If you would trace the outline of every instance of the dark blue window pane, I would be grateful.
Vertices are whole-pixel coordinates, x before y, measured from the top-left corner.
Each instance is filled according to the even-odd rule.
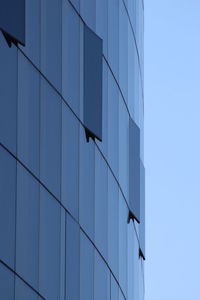
[[[94,198],[95,192],[94,187],[95,165],[95,147],[93,141],[89,143],[86,142],[85,133],[81,125],[80,127],[80,154],[79,159],[80,159],[79,182],[79,218],[80,224],[92,240],[94,240],[94,228],[95,224],[94,217],[94,205],[95,203]]]
[[[62,0],[42,0],[41,3],[41,67],[42,71],[45,75],[56,88],[61,92],[61,85],[62,81],[61,77],[62,73],[62,17]]]
[[[14,158],[7,153],[1,146],[0,149],[0,207],[0,258],[7,264],[14,269],[15,240],[15,211],[16,203],[15,205],[16,199],[16,162]]]
[[[62,203],[78,221],[78,197],[79,175],[79,123],[78,121],[69,109],[63,102],[62,107]]]
[[[61,113],[62,115],[61,100],[57,94],[54,89],[52,89],[50,85],[42,79],[41,82],[41,110],[40,117],[41,115],[40,128],[40,177],[43,183],[54,193],[56,197],[60,199],[60,188],[61,166]]]
[[[17,98],[17,48],[15,47],[8,49],[6,42],[3,38],[0,31],[0,142],[4,144],[11,151],[16,155],[16,120]]]
[[[40,79],[39,74],[35,70],[27,59],[19,51],[18,72],[18,156],[20,159],[33,173],[39,177],[39,126],[40,86]]]
[[[140,223],[139,228],[140,242],[140,246],[142,253],[143,258],[145,258],[145,169],[143,163],[140,161],[140,198],[140,206],[141,204],[140,213]]]
[[[86,26],[84,28],[84,125],[92,135],[102,141],[102,40],[91,30]]]
[[[26,54],[37,67],[40,67],[40,52],[41,38],[40,34],[41,22],[40,18],[41,16],[41,0],[26,0],[26,6],[25,4],[26,12],[26,16],[25,20],[26,24],[26,46],[22,48],[23,52],[27,53]]]
[[[21,280],[17,277],[16,276],[15,283],[15,300],[38,300],[38,295],[27,285]]]
[[[80,229],[78,224],[67,214],[66,225],[66,298],[69,299],[74,299],[78,300],[80,296]]]
[[[94,269],[95,267],[94,278],[94,299],[97,300],[110,300],[110,273],[105,263],[100,256],[96,250],[95,252],[95,264]]]
[[[15,40],[23,45],[25,44],[25,0],[1,0],[0,5],[0,29],[1,29],[9,35]]]
[[[139,128],[131,118],[130,117],[129,128],[129,199],[131,211],[137,221],[140,221],[140,130]]]
[[[94,250],[93,246],[86,236],[81,231],[80,240],[80,252],[81,250],[80,257],[80,300],[94,300]]]
[[[32,286],[36,289],[38,289],[38,271],[39,257],[38,258],[39,245],[39,184],[22,166],[18,164],[17,169],[17,214],[16,237],[16,267],[17,273],[21,275]]]
[[[14,277],[13,273],[2,264],[0,262],[0,295],[2,300],[14,300]]]
[[[60,246],[61,224],[61,212],[60,207],[58,203],[45,189],[41,188],[40,191],[40,233],[39,248],[40,246],[39,255],[39,289],[41,294],[47,299],[52,300],[59,299],[60,295]]]

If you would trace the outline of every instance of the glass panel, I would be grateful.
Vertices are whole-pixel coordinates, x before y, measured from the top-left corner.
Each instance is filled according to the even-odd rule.
[[[16,1],[10,0],[1,0],[0,5],[0,28],[2,29],[14,39],[23,44],[25,43],[25,0],[20,0]]]
[[[95,255],[94,278],[94,299],[97,300],[110,300],[110,273],[105,263],[100,256],[97,251],[95,251]]]
[[[10,300],[14,300],[14,274],[9,270],[2,264],[0,262],[0,297],[1,299]]]
[[[39,245],[40,249],[39,254],[39,289],[41,294],[47,299],[51,300],[59,299],[60,295],[60,237],[61,231],[60,224],[61,212],[60,207],[58,203],[46,190],[41,187],[40,192],[40,236]]]
[[[94,31],[95,31],[96,12],[96,1],[92,0],[80,0],[80,9],[81,15],[86,24]]]
[[[26,4],[25,6],[26,12],[26,16],[25,20],[26,24],[26,45],[25,47],[21,47],[22,51],[26,53],[26,54],[34,64],[38,67],[39,67],[40,61],[40,48],[41,38],[40,34],[41,16],[41,1],[39,0],[33,0],[35,1],[30,0],[26,0]]]
[[[125,296],[127,295],[127,262],[128,264],[127,257],[127,231],[128,223],[127,225],[128,215],[128,209],[124,199],[120,191],[119,196],[119,282]]]
[[[93,246],[89,240],[87,238],[84,233],[81,232],[80,239],[80,252],[81,250],[80,257],[80,300],[93,300],[94,298],[94,250]]]
[[[62,203],[78,221],[78,197],[79,169],[79,123],[78,121],[66,105],[63,102],[62,107]]]
[[[38,289],[38,267],[39,259],[38,255],[39,247],[39,184],[22,166],[18,164],[17,167],[17,214],[16,237],[16,269],[17,273],[23,277],[26,281],[36,289]]]
[[[106,57],[107,57],[108,45],[108,10],[107,5],[108,7],[108,1],[106,0],[96,0],[96,32],[99,37],[103,40],[103,52],[105,56]]]
[[[80,19],[72,6],[69,1],[63,1],[62,22],[63,26],[62,33],[62,94],[64,98],[76,114],[79,116],[80,112]]]
[[[128,199],[129,193],[129,116],[123,100],[121,96],[120,95],[119,102],[119,179],[120,185],[126,198],[127,199]]]
[[[10,154],[0,147],[0,183],[1,181],[0,188],[0,245],[1,243],[0,252],[0,259],[2,260],[12,268],[14,269],[15,244],[15,211],[16,203],[15,205],[16,199],[16,162]]]
[[[108,67],[104,60],[103,61],[103,76],[102,96],[102,137],[102,141],[100,141],[96,140],[96,142],[99,147],[106,158],[108,157]]]
[[[119,127],[119,97],[118,88],[114,81],[114,80],[110,72],[108,74],[108,160],[112,170],[117,178],[118,178],[119,161],[119,131],[118,133]]]
[[[96,147],[95,149],[95,243],[97,247],[105,259],[107,259],[108,249],[108,193],[108,172],[106,163],[103,158],[98,149]]]
[[[16,276],[15,283],[15,300],[21,300],[25,299],[30,300],[38,300],[38,295],[27,285],[21,280],[17,277]]]
[[[118,280],[119,268],[119,194],[118,187],[115,180],[109,170],[108,175],[108,258],[109,264],[112,271]]]
[[[119,295],[118,286],[113,276],[112,275],[111,273],[111,300],[117,300],[119,299]]]
[[[84,124],[87,129],[96,137],[100,140],[102,140],[102,40],[91,30],[86,26],[84,26]]]
[[[78,224],[72,219],[70,215],[67,214],[66,223],[66,298],[69,299],[74,299],[78,300],[80,297],[80,229]]]
[[[119,2],[119,84],[126,102],[127,104],[128,102],[128,18],[123,1],[121,0]]]
[[[40,87],[39,76],[38,72],[34,69],[27,59],[19,52],[18,69],[18,155],[20,159],[35,175],[39,177],[39,113]]]
[[[95,161],[95,149],[94,144],[91,139],[89,143],[86,142],[86,138],[84,129],[80,125],[80,149],[79,156],[80,162],[79,185],[79,212],[80,224],[92,240],[94,240],[94,204],[95,194],[94,185],[95,169],[94,165]]]
[[[72,4],[79,13],[80,9],[80,0],[68,0],[71,4],[72,2]]]
[[[116,78],[119,79],[119,0],[109,0],[108,3],[108,60],[112,70]]]
[[[48,188],[54,193],[56,197],[60,199],[60,188],[61,166],[61,109],[61,99],[51,87],[42,78],[41,83],[41,104],[40,139],[40,175],[41,179]]]
[[[140,198],[141,209],[140,212],[140,217],[141,221],[139,225],[139,231],[140,243],[140,247],[142,251],[143,256],[145,257],[145,170],[143,165],[141,161],[140,162]]]
[[[65,290],[66,282],[65,284],[66,278],[66,271],[65,273],[66,267],[65,268],[66,260],[66,213],[63,207],[61,207],[61,225],[60,232],[61,230],[60,236],[61,240],[60,247],[60,300],[65,300]]]
[[[61,82],[62,50],[62,0],[42,0],[41,3],[41,70],[54,86],[61,92],[61,86],[62,80]]]
[[[140,221],[140,130],[133,120],[130,117],[129,122],[129,165],[130,163],[129,170],[129,198],[130,208],[134,216],[137,220],[138,221]]]
[[[0,31],[0,92],[0,142],[4,144],[12,153],[16,154],[16,119],[17,97],[17,48],[13,47],[9,49],[7,44]]]

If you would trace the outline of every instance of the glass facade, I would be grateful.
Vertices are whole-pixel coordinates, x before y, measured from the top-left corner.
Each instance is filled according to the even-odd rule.
[[[0,298],[8,300],[34,300],[39,299],[60,300],[144,300],[145,219],[145,173],[143,157],[143,123],[144,119],[143,102],[143,23],[144,8],[142,0],[26,0],[25,11],[25,46],[13,42],[10,48],[3,32],[0,31]],[[133,121],[137,129],[137,137],[132,137],[130,126]],[[88,125],[93,137],[87,140],[86,132]],[[8,1],[15,2],[20,6],[24,1]],[[85,37],[86,27],[90,34]],[[94,65],[90,67],[90,57]]]

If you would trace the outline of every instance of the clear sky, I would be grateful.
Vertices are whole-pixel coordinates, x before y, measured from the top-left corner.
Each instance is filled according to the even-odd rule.
[[[146,291],[146,300],[200,300],[200,0],[145,0],[145,154],[146,176]]]

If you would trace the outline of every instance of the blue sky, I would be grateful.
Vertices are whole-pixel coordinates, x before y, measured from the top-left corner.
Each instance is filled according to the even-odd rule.
[[[200,300],[200,294],[200,0],[145,0],[145,154],[146,176],[146,258],[146,300]]]

